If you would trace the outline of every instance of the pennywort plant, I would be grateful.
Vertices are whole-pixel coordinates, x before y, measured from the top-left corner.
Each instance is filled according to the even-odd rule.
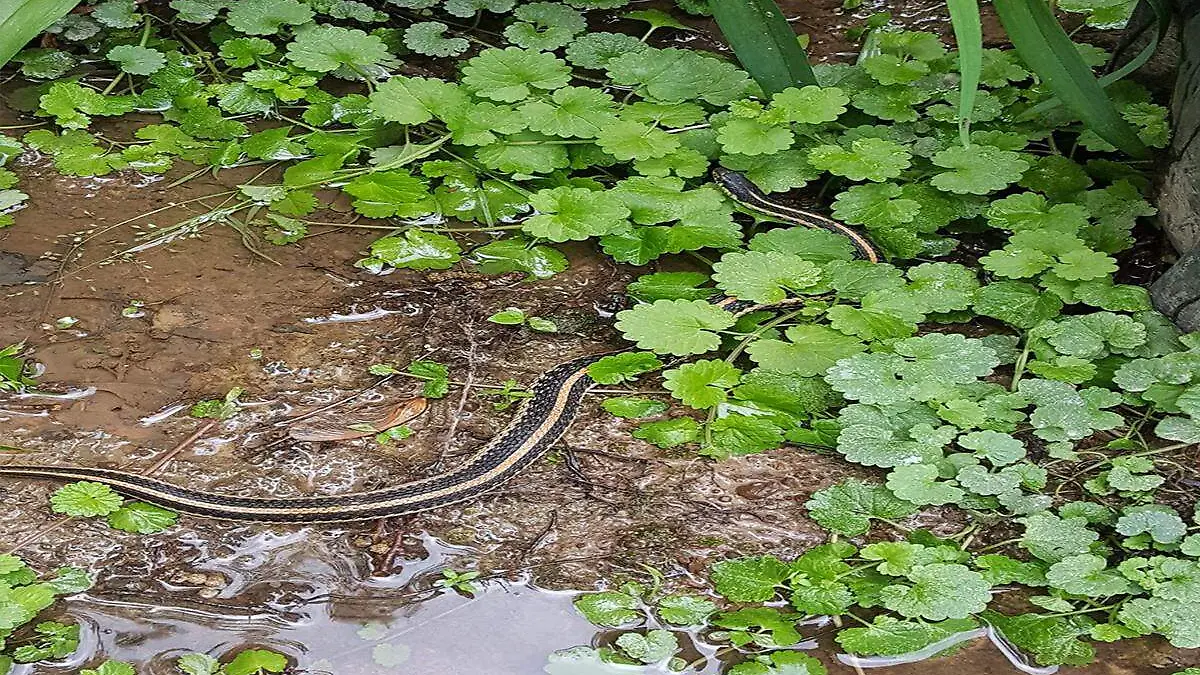
[[[36,621],[37,616],[52,605],[58,598],[82,592],[91,587],[92,579],[84,570],[71,567],[60,568],[50,575],[40,575],[14,555],[0,555],[0,674],[7,673],[14,665],[63,658],[74,652],[79,642],[79,625],[50,621]]]

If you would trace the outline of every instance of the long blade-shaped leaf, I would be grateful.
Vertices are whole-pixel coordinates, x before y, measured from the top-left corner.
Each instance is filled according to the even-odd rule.
[[[789,87],[818,84],[809,63],[807,55],[797,40],[797,36],[773,0],[712,0],[711,7],[714,18],[738,59],[767,95],[771,95]]]
[[[31,40],[60,18],[65,15],[78,4],[78,0],[10,0],[0,3],[0,68],[4,65]]]
[[[1155,31],[1139,53],[1118,69],[1102,76],[1098,80],[1101,87],[1107,87],[1113,83],[1122,79],[1142,66],[1151,58],[1166,35],[1171,25],[1171,10],[1169,0],[1140,0],[1153,12],[1155,19]],[[1056,108],[1063,103],[1057,98],[1053,98],[1042,102],[1031,108],[1020,116],[1018,120],[1034,118]]]
[[[961,142],[965,146],[970,146],[970,124],[982,69],[983,46],[980,13],[977,0],[948,0],[948,6],[957,45],[960,77],[960,91],[958,113]]]
[[[1041,78],[1063,103],[1084,122],[1085,126],[1116,147],[1133,157],[1146,157],[1148,151],[1133,129],[1120,115],[1077,51],[1075,46],[1055,18],[1045,0],[994,0],[994,6],[1015,49],[1028,66]]]

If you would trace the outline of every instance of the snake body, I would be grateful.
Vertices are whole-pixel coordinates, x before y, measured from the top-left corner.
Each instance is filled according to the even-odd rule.
[[[297,497],[242,497],[210,493],[121,470],[43,465],[0,465],[0,476],[92,481],[107,484],[123,495],[196,516],[219,519],[285,523],[343,522],[384,518],[421,512],[471,500],[498,488],[541,457],[561,438],[578,414],[584,397],[594,383],[588,375],[588,367],[605,356],[601,354],[581,357],[554,366],[536,379],[530,392],[509,425],[462,464],[450,471],[389,487],[350,494]],[[719,169],[713,172],[718,185],[746,208],[787,223],[826,229],[849,237],[861,257],[876,263],[880,257],[868,238],[826,217],[771,202],[742,175]],[[711,301],[737,317],[755,311],[803,301],[796,298],[766,305],[722,296]]]

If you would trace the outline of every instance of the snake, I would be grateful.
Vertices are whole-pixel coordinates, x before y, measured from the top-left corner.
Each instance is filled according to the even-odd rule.
[[[588,374],[589,367],[613,352],[577,357],[554,366],[537,377],[512,419],[500,432],[458,466],[438,474],[374,490],[346,494],[287,497],[236,496],[208,492],[127,471],[113,469],[43,465],[0,465],[0,476],[71,481],[91,481],[107,485],[122,495],[194,516],[224,520],[282,523],[315,523],[361,521],[414,514],[476,499],[497,489],[546,454],[566,432],[580,412],[586,394],[597,384]],[[782,223],[827,230],[849,238],[858,258],[878,263],[881,254],[869,238],[851,228],[819,214],[773,202],[743,174],[720,168],[713,170],[714,183],[744,209]],[[736,317],[804,300],[795,297],[772,303],[760,303],[717,294],[708,301]]]

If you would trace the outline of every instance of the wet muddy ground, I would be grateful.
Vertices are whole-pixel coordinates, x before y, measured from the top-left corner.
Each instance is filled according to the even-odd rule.
[[[285,442],[279,421],[372,387],[358,402],[383,405],[418,395],[421,383],[396,377],[382,384],[366,371],[370,364],[428,358],[449,364],[453,380],[485,385],[512,379],[525,385],[554,362],[620,346],[607,320],[634,272],[581,248],[569,249],[571,269],[544,283],[478,276],[462,270],[377,276],[352,267],[379,231],[325,228],[298,245],[269,250],[274,264],[250,253],[233,230],[219,226],[133,256],[113,256],[139,243],[150,225],[166,227],[205,208],[200,202],[129,224],[118,224],[137,214],[232,188],[249,175],[233,170],[167,188],[183,170],[157,181],[131,175],[91,180],[61,177],[41,158],[25,157],[17,166],[31,204],[0,237],[0,345],[26,340],[45,369],[42,387],[66,397],[0,399],[0,445],[19,447],[18,461],[145,470],[209,422],[188,418],[185,405],[243,386],[246,407],[235,419],[214,425],[155,474],[167,480],[233,494],[334,494],[410,480],[454,463],[494,435],[512,415],[482,388],[455,388],[412,425],[414,436],[387,448],[366,440],[331,443]],[[96,522],[60,521],[47,508],[53,484],[25,481],[1,485],[0,550],[13,548],[40,570],[73,563],[97,572],[98,586],[60,609],[85,625],[83,648],[68,662],[36,672],[66,673],[108,657],[135,662],[143,673],[171,673],[175,657],[188,650],[225,655],[249,646],[271,647],[313,672],[538,673],[552,650],[607,639],[572,610],[570,593],[654,565],[681,587],[703,588],[699,573],[723,557],[761,553],[793,556],[824,539],[802,507],[812,492],[863,470],[798,447],[717,463],[655,448],[629,437],[630,424],[601,411],[597,394],[555,452],[497,493],[471,503],[385,523],[304,527],[225,523],[188,518],[161,535],[142,536],[118,532]],[[947,29],[943,18],[926,5],[865,4],[850,13],[826,2],[788,7],[797,22],[812,29],[815,51],[833,58],[853,51],[839,28],[885,7],[915,27]],[[1124,647],[1081,673],[1170,673],[1180,662],[1180,653],[1147,641],[1136,651]],[[983,641],[939,662],[897,668],[889,672],[1012,672],[997,652]],[[512,304],[557,322],[562,332],[546,334],[487,323],[485,317]],[[488,580],[474,599],[433,587],[444,568],[479,570]],[[920,525],[946,531],[959,529],[953,513],[931,514]],[[697,637],[695,657],[707,656],[705,673],[720,672],[714,648]],[[815,646],[833,672],[854,672],[836,664],[828,640]],[[321,216],[332,223],[349,220],[345,203]],[[68,328],[55,327],[63,316],[77,320]],[[135,317],[121,311],[140,301]]]

